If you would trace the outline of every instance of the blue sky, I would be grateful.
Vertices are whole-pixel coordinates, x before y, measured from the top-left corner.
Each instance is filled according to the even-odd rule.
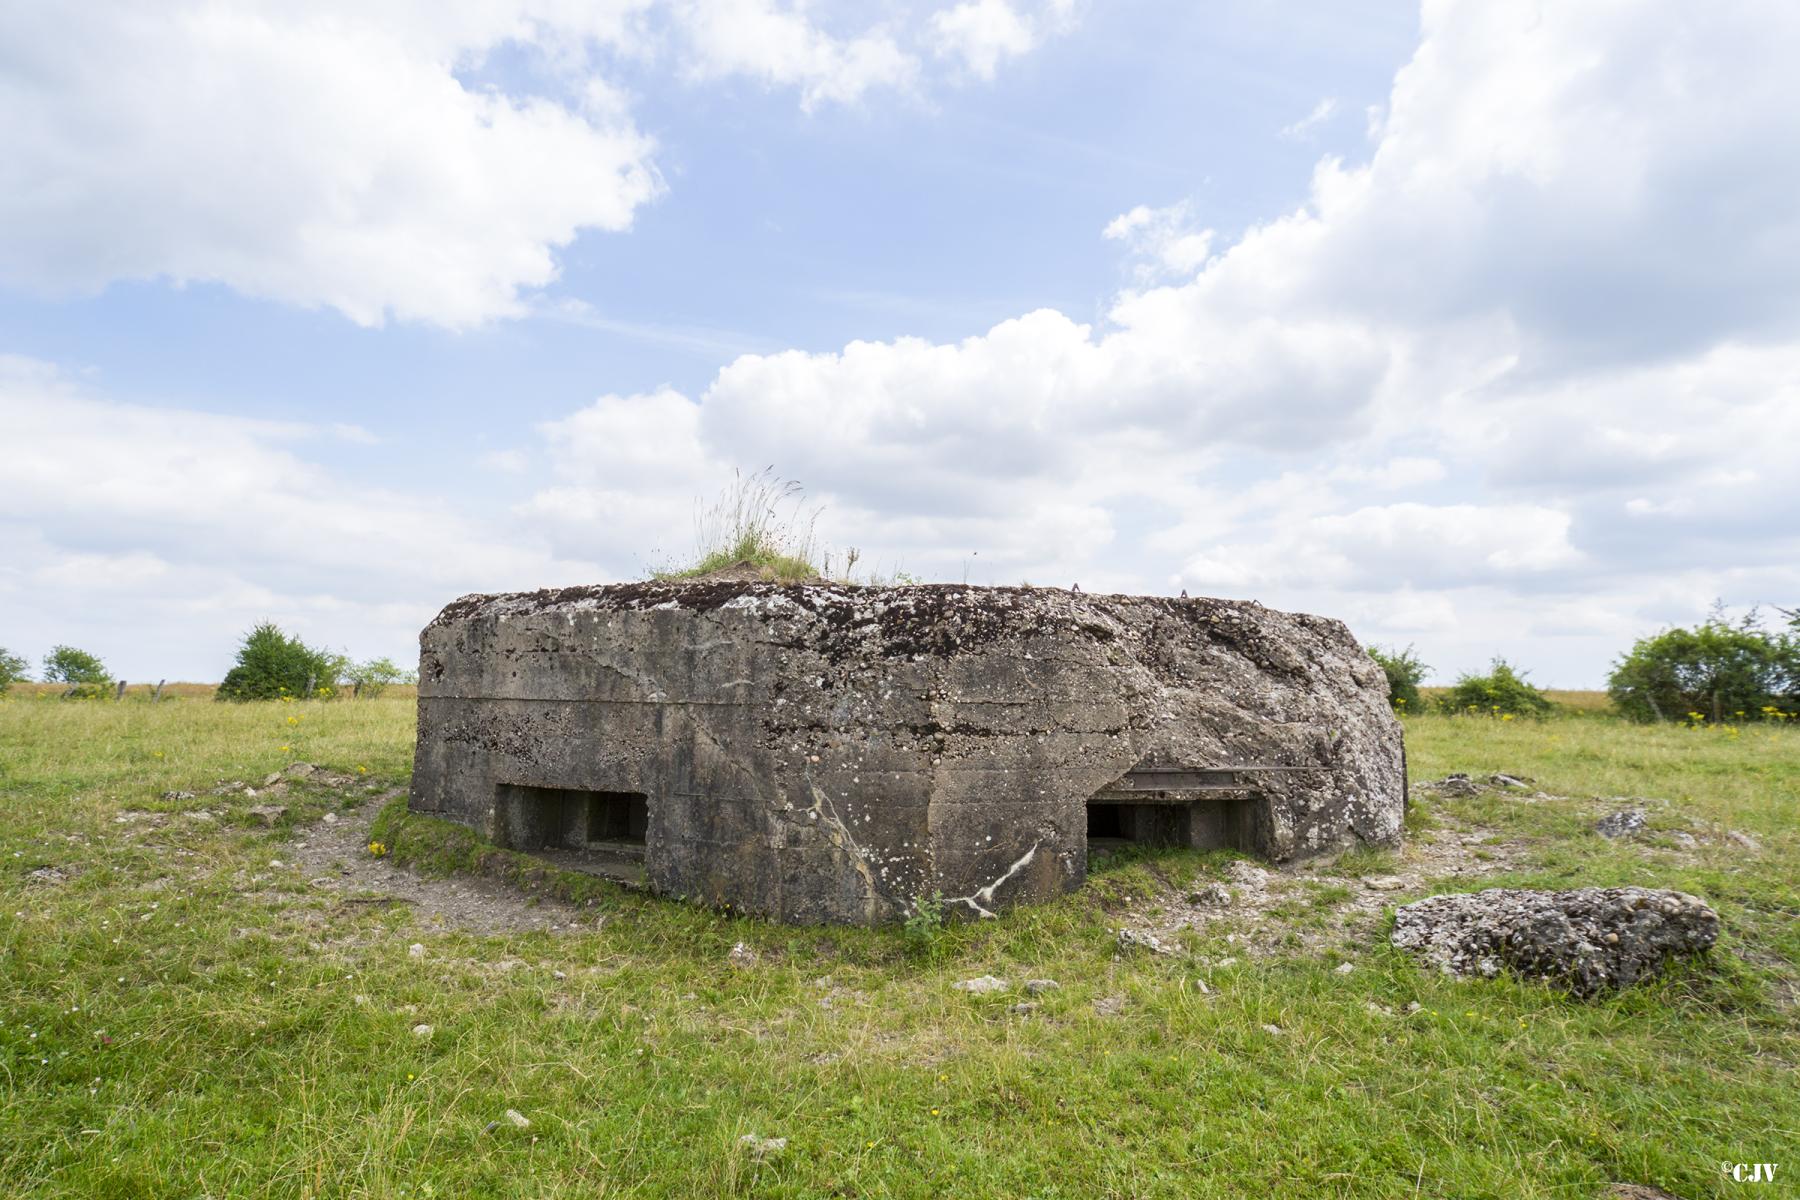
[[[1774,4],[1672,5],[1113,3],[1025,0],[794,6],[778,0],[501,0],[441,5],[13,6],[0,20],[0,425],[22,477],[0,497],[0,645],[36,658],[57,641],[87,646],[128,677],[217,678],[241,629],[266,617],[356,654],[410,657],[417,627],[459,593],[627,578],[689,547],[695,498],[765,464],[807,485],[828,542],[923,577],[1244,596],[1343,617],[1365,641],[1415,645],[1444,677],[1503,653],[1551,684],[1592,685],[1633,637],[1701,616],[1715,597],[1738,606],[1800,599],[1796,511],[1798,228],[1793,14]]]

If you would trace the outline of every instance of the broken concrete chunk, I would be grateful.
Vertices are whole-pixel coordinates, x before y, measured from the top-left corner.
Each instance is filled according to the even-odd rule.
[[[1189,894],[1187,900],[1190,904],[1203,907],[1222,908],[1230,906],[1233,900],[1232,892],[1223,884],[1214,882],[1196,892]]]
[[[1156,935],[1147,931],[1128,928],[1123,928],[1118,931],[1117,938],[1120,949],[1126,951],[1142,948],[1158,955],[1168,955],[1176,953],[1175,948],[1164,942]]]
[[[746,1148],[754,1157],[761,1159],[773,1156],[785,1150],[789,1140],[785,1137],[764,1138],[749,1132],[738,1139],[738,1144]]]
[[[1225,869],[1225,874],[1230,881],[1244,887],[1255,889],[1265,887],[1271,875],[1268,871],[1242,859],[1230,862]]]
[[[1642,808],[1632,808],[1608,814],[1596,822],[1593,828],[1600,836],[1610,839],[1620,838],[1642,831],[1647,824],[1647,814]]]
[[[1528,978],[1541,978],[1582,998],[1625,987],[1660,974],[1673,959],[1704,952],[1716,942],[1719,917],[1704,901],[1682,892],[1629,887],[1578,889],[1556,892],[1498,888],[1470,894],[1436,896],[1399,908],[1391,938],[1394,945],[1415,952],[1448,974],[1492,978],[1505,969]]]

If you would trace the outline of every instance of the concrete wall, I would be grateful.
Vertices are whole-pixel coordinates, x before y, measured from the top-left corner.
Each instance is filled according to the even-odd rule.
[[[1086,801],[1141,763],[1308,766],[1268,778],[1251,820],[1236,820],[1232,835],[1271,859],[1397,838],[1403,799],[1398,725],[1388,711],[1381,674],[1338,623],[1223,602],[959,587],[860,588],[733,583],[632,585],[458,600],[422,633],[419,738],[411,804],[507,838],[496,804],[502,786],[641,792],[649,798],[643,865],[655,890],[802,922],[876,922],[903,917],[916,897],[941,892],[955,910],[978,915],[1063,892],[1086,877]],[[1190,838],[1217,838],[1219,820],[1194,819]]]

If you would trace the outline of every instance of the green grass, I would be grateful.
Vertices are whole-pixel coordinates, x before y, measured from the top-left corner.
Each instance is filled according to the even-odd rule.
[[[1541,804],[1501,798],[1415,802],[1410,829],[1477,821],[1529,848],[1516,883],[1641,882],[1683,887],[1713,899],[1728,929],[1714,963],[1591,1005],[1513,981],[1460,983],[1424,973],[1374,935],[1351,947],[1259,960],[1197,935],[1192,948],[1234,966],[1115,952],[1113,910],[1216,871],[1224,855],[1122,854],[1084,892],[992,922],[950,924],[923,946],[899,930],[789,929],[601,886],[585,896],[583,932],[482,937],[423,929],[402,906],[350,906],[269,865],[292,830],[255,828],[235,810],[250,802],[204,794],[221,777],[252,780],[297,758],[398,786],[411,768],[412,702],[69,704],[24,698],[0,705],[0,1195],[81,1197],[996,1196],[1596,1196],[1609,1180],[1653,1183],[1684,1197],[1739,1195],[1718,1161],[1794,1161],[1800,1126],[1794,981],[1800,729],[1722,733],[1634,727],[1595,718],[1510,723],[1421,716],[1407,722],[1413,778],[1507,770],[1576,800]],[[1753,833],[1758,856],[1717,837],[1693,852],[1597,839],[1587,824],[1617,795],[1650,797],[1653,829]],[[382,831],[430,870],[480,867],[491,851],[461,832],[391,814]],[[1060,980],[1028,1018],[1008,1011],[1023,996],[968,996],[951,983],[984,973]],[[1328,870],[1294,902],[1301,923],[1348,891]],[[343,798],[302,788],[289,795],[290,822],[314,818]],[[746,1132],[790,1139],[786,1152],[760,1163],[736,1145]],[[728,965],[737,941],[757,949],[757,966]],[[1383,871],[1393,856],[1369,852],[1347,866]],[[1117,1017],[1094,1012],[1101,997],[1124,999]],[[65,883],[34,882],[39,867],[60,868]]]
[[[690,565],[676,569],[660,569],[652,571],[652,578],[663,581],[675,581],[700,577],[745,563],[760,570],[764,579],[774,582],[813,582],[821,577],[820,569],[804,558],[784,552],[781,545],[755,533],[744,533],[735,542],[708,552]]]

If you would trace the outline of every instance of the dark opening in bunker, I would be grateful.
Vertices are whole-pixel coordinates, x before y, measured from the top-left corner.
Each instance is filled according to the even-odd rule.
[[[630,882],[641,882],[649,815],[649,799],[645,793],[500,784],[496,789],[496,839],[503,847],[540,854],[562,865]]]
[[[1250,795],[1209,794],[1196,798],[1190,793],[1156,793],[1134,796],[1127,802],[1115,792],[1099,794],[1087,803],[1087,840],[1090,853],[1134,845],[1211,849],[1220,848],[1257,852],[1254,828],[1256,799]]]

